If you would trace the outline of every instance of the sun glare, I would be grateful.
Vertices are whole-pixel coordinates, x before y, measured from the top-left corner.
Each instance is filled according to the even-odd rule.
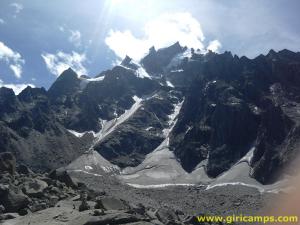
[[[111,4],[113,5],[117,5],[125,0],[110,0]]]

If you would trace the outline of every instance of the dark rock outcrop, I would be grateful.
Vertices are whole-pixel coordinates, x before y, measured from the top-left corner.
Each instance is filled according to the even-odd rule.
[[[13,154],[9,152],[2,152],[4,153],[0,153],[0,173],[4,173],[7,172],[12,175],[15,173],[16,169],[16,160]]]

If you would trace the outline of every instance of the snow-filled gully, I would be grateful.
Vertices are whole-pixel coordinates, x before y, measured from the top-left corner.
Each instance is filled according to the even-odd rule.
[[[174,112],[169,117],[169,128],[165,128],[163,132],[165,139],[159,146],[146,156],[145,160],[141,164],[136,167],[129,167],[124,169],[118,177],[120,179],[125,183],[135,188],[161,188],[171,186],[191,186],[206,183],[206,190],[208,190],[219,187],[239,185],[248,187],[255,188],[260,192],[277,192],[285,187],[282,181],[273,185],[268,185],[264,186],[249,176],[250,166],[250,162],[252,158],[255,147],[252,147],[247,154],[227,171],[216,178],[212,179],[206,176],[205,170],[196,169],[190,174],[186,173],[182,168],[180,164],[177,160],[173,152],[169,148],[169,135],[176,124],[179,113],[184,102],[182,101],[174,105]],[[94,135],[95,139],[90,149],[92,151],[94,146],[110,134],[115,131],[118,126],[130,118],[141,106],[143,99],[136,96],[133,96],[135,103],[119,117],[109,121],[101,120],[102,124],[102,128],[98,133],[92,132],[88,132],[80,133],[75,131],[69,130],[69,132],[78,137],[82,137],[85,133],[91,133]],[[93,173],[87,169],[78,169],[72,171],[81,172],[89,175],[102,176],[102,174]]]
[[[143,99],[136,96],[133,96],[133,98],[135,102],[131,107],[129,110],[125,110],[125,112],[120,116],[119,117],[109,121],[103,120],[102,121],[102,129],[97,133],[95,135],[96,138],[94,144],[98,143],[102,140],[108,135],[114,131],[119,125],[123,123],[131,117],[140,107]]]

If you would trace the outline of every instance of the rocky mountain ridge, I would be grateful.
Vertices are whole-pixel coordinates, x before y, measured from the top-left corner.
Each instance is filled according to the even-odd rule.
[[[141,170],[148,171],[146,160],[163,142],[168,141],[167,149],[172,155],[172,161],[183,168],[184,173],[190,174],[202,167],[209,178],[214,178],[229,170],[252,149],[253,153],[250,162],[250,175],[263,184],[274,182],[279,178],[278,173],[297,155],[299,144],[300,58],[300,54],[285,50],[277,52],[272,50],[266,55],[261,55],[253,59],[235,56],[228,52],[218,54],[211,52],[201,54],[194,50],[185,48],[176,43],[169,47],[158,50],[151,48],[149,54],[139,62],[135,62],[127,56],[121,64],[92,78],[85,76],[80,77],[71,69],[64,71],[49,89],[27,87],[17,96],[8,88],[0,88],[0,152],[10,151],[16,156],[17,160],[29,166],[34,170],[44,171],[66,166],[85,152],[96,151],[109,162],[126,171],[139,166]],[[162,165],[152,164],[153,168],[158,168]],[[151,176],[157,176],[162,173],[154,172]],[[181,104],[180,110],[176,113],[176,107]]]

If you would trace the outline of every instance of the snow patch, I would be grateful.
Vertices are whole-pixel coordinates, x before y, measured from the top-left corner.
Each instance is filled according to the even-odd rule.
[[[167,86],[174,88],[174,86],[170,81],[166,81]]]
[[[188,126],[187,131],[186,129],[185,134],[187,134],[193,127],[192,126]]]
[[[136,76],[140,78],[146,78],[151,79],[151,77],[146,71],[143,67],[140,66],[136,71]]]
[[[185,185],[189,183],[187,182],[193,183],[192,179],[188,179],[188,173],[184,171],[173,152],[169,150],[169,134],[175,125],[177,121],[177,117],[179,113],[183,103],[182,101],[174,105],[174,111],[169,117],[169,122],[168,120],[169,127],[164,129],[163,131],[166,138],[155,150],[147,155],[145,159],[141,164],[136,167],[128,167],[123,170],[120,177],[122,179],[127,183],[128,183],[132,186],[147,188],[163,187],[171,185]]]
[[[92,82],[103,81],[105,77],[106,76],[98,76],[100,77],[86,79],[87,81]]]
[[[144,185],[129,183],[126,184],[135,188],[143,189],[162,188],[172,186],[196,186],[193,184],[185,183],[187,184],[182,183],[181,185],[181,183],[175,184],[177,183],[171,184],[173,183],[162,184],[148,185]]]
[[[185,71],[182,69],[178,69],[176,70],[172,70],[169,72],[173,73],[177,73]]]
[[[102,176],[103,174],[110,173],[116,173],[118,174],[120,170],[118,166],[114,165],[102,157],[98,152],[94,151],[90,151],[90,152],[85,153],[78,158],[76,159],[66,167],[66,170],[70,171],[86,173],[87,174],[98,176]]]
[[[251,148],[242,159],[239,160],[237,164],[241,163],[242,162],[246,162],[250,165],[252,159],[254,154],[255,148],[255,146],[251,147]]]
[[[85,166],[85,170],[92,170],[94,169],[90,166]]]
[[[182,53],[177,54],[171,61],[166,68],[169,69],[178,67],[181,63],[182,63],[183,59],[188,58],[189,60],[192,56],[192,54],[191,49],[188,49]]]
[[[123,65],[118,65],[118,66],[130,71],[134,72],[134,74],[139,78],[143,78],[141,79],[145,78],[152,79],[150,75],[149,75],[143,67],[142,65],[137,62],[133,60],[132,59],[130,63],[135,67],[133,68],[137,68],[138,69],[133,69]]]
[[[211,185],[208,185],[205,190],[209,190],[217,187],[229,186],[229,185],[233,186],[238,185],[250,187],[255,188],[259,190],[260,193],[265,192],[265,189],[260,186],[257,185],[249,184],[241,182],[229,182],[227,183],[223,183]]]
[[[101,120],[102,129],[97,133],[95,134],[96,138],[95,142],[93,143],[92,147],[97,143],[98,143],[102,140],[108,135],[112,133],[119,125],[123,123],[133,115],[140,107],[143,99],[138,97],[139,96],[134,96],[132,97],[135,102],[131,107],[129,110],[125,110],[125,112],[117,118],[115,118],[109,121],[105,120]]]
[[[250,184],[242,182],[231,182],[218,184],[212,185],[208,185],[205,190],[209,190],[217,187],[232,186],[244,186],[253,188],[257,189],[260,193],[278,193],[282,191],[284,191],[288,192],[293,189],[291,187],[287,187],[285,183],[288,181],[284,180],[283,180],[276,183],[269,185],[265,185],[259,184],[261,185]]]
[[[79,78],[81,79],[80,86],[81,90],[82,90],[86,87],[89,82],[98,82],[102,81],[105,77],[105,75],[102,76],[93,78]]]
[[[79,138],[80,138],[87,134],[92,134],[94,138],[96,137],[96,133],[93,131],[78,132],[73,130],[66,130],[75,136]]]
[[[76,169],[78,170],[72,170],[72,172],[79,172],[84,173],[90,175],[96,176],[99,177],[103,176],[103,175],[95,173],[87,172],[89,171],[82,170]]]

